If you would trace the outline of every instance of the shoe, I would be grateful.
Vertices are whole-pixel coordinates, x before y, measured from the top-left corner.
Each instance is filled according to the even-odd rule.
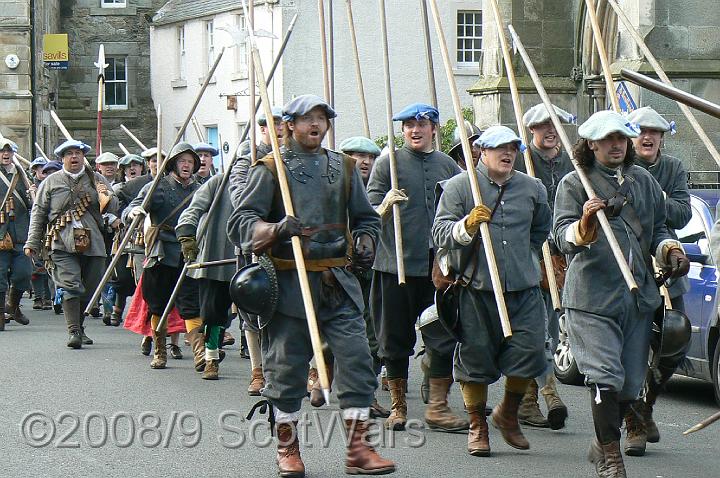
[[[82,344],[85,345],[93,345],[93,340],[86,335],[85,332],[85,328],[83,327],[81,328],[81,332]]]
[[[468,437],[468,451],[470,455],[483,457],[490,456],[490,450],[488,428],[485,412],[485,404],[481,403],[474,406],[466,407],[468,413],[470,418],[470,423]]]
[[[495,407],[491,415],[491,422],[495,428],[499,430],[507,444],[517,449],[526,450],[530,448],[529,443],[522,433],[518,420],[518,410],[524,394],[510,392],[506,390],[504,396],[503,401]]]
[[[201,379],[208,380],[219,380],[219,369],[217,360],[206,360],[206,365]]]
[[[69,339],[67,343],[67,347],[75,349],[82,349],[82,336],[80,330],[75,330],[69,333]]]
[[[355,475],[377,475],[393,473],[397,469],[393,461],[382,458],[368,442],[368,422],[356,420],[345,420],[345,427],[348,433],[348,440],[345,471],[346,474]]]
[[[554,374],[552,373],[548,375],[547,383],[540,391],[544,398],[548,409],[548,413],[547,420],[551,429],[554,430],[558,430],[565,427],[565,422],[568,416],[568,409],[559,396],[557,389],[557,385]]]
[[[171,343],[167,346],[170,350],[170,354],[173,359],[179,360],[183,358],[183,356],[181,350],[179,346]]]
[[[370,418],[388,418],[391,412],[380,405],[376,398],[374,398],[373,402],[370,407]]]
[[[310,393],[310,402],[313,407],[320,407],[325,404],[325,399],[322,388],[321,381],[318,376],[318,378],[314,383],[312,389]],[[334,362],[327,360],[328,380],[332,388],[334,366]]]
[[[292,423],[282,423],[276,425],[277,449],[276,461],[278,466],[278,476],[285,478],[305,478],[305,467],[300,455],[299,440],[297,431],[297,422]]]
[[[55,314],[58,315],[62,314],[63,312],[61,303],[57,304],[53,304],[52,307]]]
[[[614,441],[604,445],[599,443],[596,437],[594,438],[588,453],[588,460],[594,464],[597,476],[601,478],[626,478],[627,476],[620,450],[620,445],[619,441]]]
[[[222,346],[224,347],[234,345],[235,343],[235,339],[233,335],[227,331],[224,331]]]
[[[95,319],[96,319],[100,317],[100,311],[99,307],[96,306],[90,309],[90,316]]]
[[[250,385],[248,387],[248,395],[253,396],[261,396],[261,390],[264,388],[265,384],[263,373],[261,367],[256,367],[258,368],[253,369],[252,372]]]
[[[205,354],[204,335],[201,331],[202,327],[198,327],[185,334],[185,338],[190,344],[193,355],[193,361],[195,370],[199,373],[204,371],[206,365],[205,358]],[[221,353],[221,362],[223,357]]]
[[[45,310],[51,310],[53,307],[52,301],[48,299],[42,299],[42,309]]]
[[[103,324],[106,326],[111,326],[111,315],[109,314],[103,314],[102,319]]]
[[[652,416],[655,397],[649,394],[646,397],[645,402],[642,408],[642,414],[644,421],[647,438],[647,441],[651,443],[658,443],[660,440],[660,436],[658,428]]]
[[[33,310],[43,310],[43,300],[40,298],[36,297],[33,302],[33,307],[32,305]]]
[[[110,325],[117,327],[118,326],[122,323],[122,310],[118,307],[113,307],[113,311],[110,315]]]
[[[387,429],[396,430],[404,430],[407,422],[407,406],[406,395],[407,379],[398,378],[400,379],[392,379],[388,380],[392,403],[391,408],[391,413],[385,421],[384,427]]]
[[[518,419],[521,424],[539,428],[548,428],[551,426],[546,418],[545,418],[540,410],[538,402],[538,386],[535,380],[532,379],[523,397],[518,410]]]
[[[425,411],[425,421],[430,429],[445,432],[455,432],[469,429],[469,421],[454,414],[452,410],[448,405],[448,397],[451,385],[454,382],[452,377],[445,378],[429,378],[429,401]]]
[[[647,435],[644,421],[642,415],[642,399],[634,402],[628,407],[624,418],[626,425],[626,439],[624,447],[625,454],[629,456],[644,456],[646,451]]]
[[[8,295],[8,300],[6,304],[5,309],[7,316],[8,320],[14,320],[18,323],[22,325],[28,325],[30,322],[28,318],[24,315],[20,309],[20,299],[22,295],[22,292],[18,291],[14,288],[10,288]]]
[[[153,341],[151,336],[147,336],[142,338],[141,345],[141,353],[146,356],[149,356],[151,351]]]
[[[153,337],[154,353],[150,366],[153,369],[165,369],[167,364],[167,349],[166,345],[167,329],[163,329],[159,332],[156,330],[160,321],[160,317],[156,315],[151,315],[151,328]]]
[[[426,353],[422,356],[420,365],[423,375],[423,379],[421,383],[420,392],[423,403],[427,405],[429,403],[430,391],[430,355],[426,348]]]

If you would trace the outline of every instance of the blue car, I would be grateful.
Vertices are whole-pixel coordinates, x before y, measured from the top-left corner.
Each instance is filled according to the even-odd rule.
[[[685,365],[677,371],[678,374],[707,381],[713,384],[716,401],[720,404],[720,349],[717,345],[720,334],[717,287],[718,283],[718,267],[710,253],[709,237],[714,223],[715,211],[720,195],[720,190],[693,190],[691,196],[692,217],[689,223],[683,229],[676,231],[691,264],[688,276],[692,289],[684,296],[687,315],[691,322],[692,328],[691,344]],[[560,340],[554,356],[554,366],[556,375],[561,382],[568,384],[582,384],[584,378],[577,368],[566,331],[564,314],[560,319]]]

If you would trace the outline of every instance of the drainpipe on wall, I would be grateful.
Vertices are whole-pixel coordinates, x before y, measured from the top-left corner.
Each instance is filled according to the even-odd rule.
[[[30,74],[31,112],[31,141],[30,152],[26,152],[27,156],[32,160],[36,155],[33,149],[34,145],[37,141],[37,126],[36,121],[37,117],[36,84],[36,58],[37,38],[36,33],[38,30],[36,27],[36,17],[35,0],[30,0],[30,13],[31,11],[30,22],[31,48],[30,53],[30,66],[29,70]]]

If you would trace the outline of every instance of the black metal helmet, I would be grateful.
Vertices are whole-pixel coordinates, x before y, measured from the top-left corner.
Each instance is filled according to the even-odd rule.
[[[259,256],[257,262],[247,265],[238,270],[231,280],[229,290],[231,298],[239,309],[250,314],[259,316],[260,328],[264,327],[274,313],[278,302],[279,292],[276,273],[273,262],[265,255]]]
[[[172,148],[166,161],[167,163],[164,167],[164,171],[169,173],[175,169],[175,164],[179,156],[184,153],[188,153],[192,155],[194,160],[193,173],[197,173],[200,167],[200,159],[197,153],[191,144],[184,142],[182,142],[177,144]]]
[[[652,326],[653,333],[651,340],[652,349],[662,357],[671,357],[681,353],[685,353],[688,349],[691,337],[691,324],[688,318],[683,312],[673,309],[665,309],[661,307],[656,316]]]
[[[457,161],[459,156],[462,154],[462,148],[459,127],[456,126],[453,133],[453,144],[447,154]],[[481,129],[466,119],[464,123],[468,138],[471,145],[482,133]]]

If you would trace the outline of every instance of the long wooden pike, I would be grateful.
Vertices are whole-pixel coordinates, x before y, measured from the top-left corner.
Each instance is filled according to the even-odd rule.
[[[358,92],[358,96],[363,124],[363,131],[365,136],[370,138],[370,131],[368,113],[364,89],[364,86],[358,49],[356,33],[351,2],[351,0],[346,0],[346,6],[349,30],[350,30],[351,42],[355,66],[355,70]]]
[[[615,12],[639,48],[662,82],[669,86],[673,86],[671,81],[653,54],[632,23],[619,5],[616,0],[606,0]],[[720,165],[720,153],[710,139],[705,131],[699,123],[692,111],[687,106],[681,102],[677,101],[678,106],[699,137],[719,167]]]
[[[143,151],[144,151],[148,149],[131,131],[126,127],[122,124],[121,123],[120,127],[139,147],[143,149]]]
[[[521,104],[519,91],[508,44],[504,31],[504,24],[497,0],[489,0],[494,14],[495,22],[504,62],[506,72],[508,77],[517,128],[524,144],[528,146],[524,152],[524,160],[527,174],[535,178],[534,166],[532,160],[531,151],[529,147],[530,141],[523,123],[523,109]],[[551,296],[553,307],[557,312],[562,308],[559,294],[550,252],[548,241],[544,241],[542,248],[543,260]]]
[[[250,156],[251,164],[255,164],[257,160],[257,130],[255,105],[256,101],[256,78],[255,67],[251,57],[251,52],[249,48],[247,51],[248,59],[248,81],[249,97],[248,95],[250,113],[249,117],[250,131]],[[247,25],[248,31],[255,31],[254,16],[254,0],[250,0],[248,4],[248,13],[247,17],[248,23]],[[273,118],[267,118],[267,121],[273,121]]]
[[[458,128],[464,156],[472,159],[472,152],[466,128],[464,127],[464,120],[456,83],[445,35],[440,18],[440,12],[436,0],[429,0],[435,26],[441,49],[443,61],[453,104],[456,120],[461,127]],[[486,259],[491,278],[491,282],[504,336],[508,338],[512,336],[512,330],[506,306],[503,289],[498,270],[488,224],[484,221],[480,227],[480,232]],[[475,168],[470,161],[467,168],[468,176],[475,205],[479,205],[483,203]]]
[[[436,108],[438,108],[438,101],[435,77],[434,72],[434,63],[432,53],[432,48],[430,36],[429,21],[426,0],[419,0],[422,20],[423,24],[423,33],[425,49],[426,68],[431,101],[431,105]],[[437,127],[435,137],[435,146],[436,150],[440,151],[441,147],[440,128]],[[458,123],[458,127],[464,124],[464,119],[462,123]]]
[[[322,344],[304,259],[301,242],[299,236],[293,236],[291,240],[293,252],[295,262],[313,350],[317,366],[322,389],[326,404],[330,404],[330,385],[328,371],[322,348]],[[265,114],[268,119],[267,125],[273,150],[273,154],[277,172],[277,179],[286,215],[294,216],[294,209],[284,164],[282,160],[275,124],[272,120],[272,105],[270,101],[265,77],[260,56],[252,30],[248,29],[253,60],[255,65],[260,87],[260,94]],[[243,8],[247,11],[247,0],[243,0]]]
[[[572,154],[572,146],[568,136],[554,109],[553,105],[522,42],[513,26],[509,24],[508,29],[532,79],[537,91],[550,114],[551,119],[561,139],[562,145],[568,153],[588,198],[596,197],[593,186],[582,168]],[[598,220],[613,253],[614,258],[622,274],[627,286],[631,292],[636,292],[638,287],[615,236],[604,211],[600,209],[597,213]]]
[[[617,113],[621,110],[616,92],[614,83],[610,69],[609,61],[597,15],[596,6],[594,0],[585,0],[586,8],[591,24],[595,44],[598,51],[598,55],[600,60],[604,78],[606,82],[606,95],[609,99],[613,108]]]
[[[330,75],[328,61],[327,40],[325,20],[325,13],[324,0],[318,0],[318,17],[320,26],[321,48],[321,59],[323,76],[324,96],[325,100],[330,104],[331,100]],[[335,142],[334,121],[331,120],[331,126],[327,133],[329,149],[335,149]]]
[[[36,142],[34,144],[37,150],[41,155],[47,162],[50,162],[50,160],[43,150],[41,146]]]
[[[96,155],[100,155],[102,152],[102,115],[104,103],[105,68],[109,66],[105,61],[104,45],[100,44],[99,48],[98,59],[94,64],[98,69],[98,76],[97,80],[98,86],[97,111],[96,151]]]
[[[269,85],[283,55],[299,14],[295,14],[288,27],[267,77],[267,85]],[[189,265],[185,264],[172,293],[169,299],[158,326],[162,327],[169,315],[173,307],[182,284],[186,275]],[[222,201],[223,195],[219,193],[215,195],[206,215],[206,219],[200,223],[196,235],[198,241],[205,235],[209,222],[209,218],[214,214]],[[224,191],[228,181],[234,164],[238,156],[234,156],[224,173],[217,191]],[[240,139],[240,143],[244,142],[248,137],[251,125],[251,122],[247,122]],[[254,108],[255,114],[261,106],[260,101],[256,101]]]
[[[705,428],[715,422],[720,420],[720,412],[717,412],[699,423],[688,429],[683,432],[683,435],[688,435],[695,432],[699,431]]]
[[[138,214],[133,219],[126,229],[125,235],[118,245],[118,252],[114,255],[94,293],[89,302],[85,312],[89,314],[93,304],[96,303],[105,285],[113,275],[116,266],[126,246],[140,222],[144,219],[142,215]],[[172,147],[180,141],[210,81],[216,70],[218,65],[226,49],[223,47],[220,51],[195,98],[193,103],[182,125],[178,131],[172,143]],[[143,210],[147,210],[149,204],[153,194],[156,189],[163,174],[168,157],[161,161],[162,153],[161,144],[158,150],[158,167],[156,176],[153,179],[141,206]],[[160,124],[160,107],[158,107],[158,121]]]
[[[395,153],[394,133],[392,115],[392,95],[391,91],[387,25],[385,4],[385,0],[379,0],[379,11],[382,32],[381,36],[383,48],[383,60],[385,80],[385,91],[386,113],[389,160],[391,183],[391,189],[399,189],[396,158]],[[398,273],[398,284],[403,285],[406,283],[403,247],[401,215],[399,204],[394,204],[392,209],[393,213],[393,220],[396,258],[396,262]]]

